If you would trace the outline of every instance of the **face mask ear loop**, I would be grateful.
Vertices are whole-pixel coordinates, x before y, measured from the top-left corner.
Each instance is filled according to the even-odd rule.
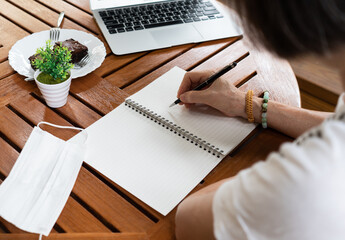
[[[37,126],[39,128],[42,130],[44,130],[40,128],[40,125],[43,124],[49,125],[57,128],[66,129],[70,129],[82,131],[83,134],[84,132],[85,138],[85,142],[88,136],[87,132],[82,128],[68,126],[64,126],[58,125],[43,121],[42,121],[38,123]]]
[[[70,129],[83,131],[85,129],[76,127],[68,126],[63,126],[54,124],[47,122],[42,121],[38,123],[37,126],[38,127],[40,128],[40,125],[43,124],[49,125],[57,128]]]

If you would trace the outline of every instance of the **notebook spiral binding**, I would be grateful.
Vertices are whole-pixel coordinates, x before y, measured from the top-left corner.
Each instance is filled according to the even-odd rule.
[[[202,139],[177,125],[170,121],[159,115],[147,108],[141,105],[130,99],[125,100],[125,106],[127,106],[132,109],[162,126],[186,140],[198,147],[203,149],[209,153],[220,158],[220,157],[224,157],[224,151],[219,149]]]

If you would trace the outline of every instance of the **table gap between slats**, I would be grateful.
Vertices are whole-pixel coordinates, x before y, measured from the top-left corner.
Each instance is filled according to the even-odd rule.
[[[0,219],[0,233],[11,233],[2,222]],[[0,182],[0,186],[2,182],[2,181],[1,179]]]

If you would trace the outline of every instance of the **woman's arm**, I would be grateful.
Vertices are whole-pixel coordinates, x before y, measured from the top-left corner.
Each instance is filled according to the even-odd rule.
[[[213,220],[212,205],[214,196],[219,187],[225,182],[230,180],[231,178],[225,179],[210,185],[191,195],[184,200],[178,207],[175,220],[176,228],[175,232],[177,240],[183,240],[196,239],[201,240],[206,239],[208,240],[215,239],[213,231]]]
[[[268,126],[277,130],[285,134],[295,138],[299,136],[306,131],[311,128],[319,124],[332,113],[309,110],[301,108],[293,107],[274,101],[268,101],[267,122]],[[255,122],[261,123],[261,112],[262,98],[254,97],[253,100],[253,111]]]
[[[210,72],[187,72],[184,78],[177,95],[188,108],[191,104],[198,103],[206,104],[215,108],[222,112],[226,115],[232,117],[240,116],[239,117],[247,118],[245,110],[245,97],[246,93],[238,89],[226,79],[221,77],[205,90],[199,91],[189,91],[199,84],[207,79],[212,73]],[[292,137],[297,137],[307,130],[321,123],[330,113],[308,110],[289,106],[273,101],[268,101],[267,122],[268,126]],[[253,110],[255,121],[260,124],[261,121],[261,111],[262,99],[257,97],[253,97]]]

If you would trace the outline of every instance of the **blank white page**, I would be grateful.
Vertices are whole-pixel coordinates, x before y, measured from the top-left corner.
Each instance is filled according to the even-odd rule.
[[[121,105],[86,129],[88,135],[86,161],[91,166],[159,212],[164,215],[168,214],[221,160],[177,135],[125,105]],[[247,136],[255,126],[236,119],[225,117],[216,111],[202,107],[197,110],[190,111],[178,105],[169,110],[169,105],[175,100],[177,91],[185,71],[178,68],[174,68],[130,98],[147,107],[192,132],[222,149],[227,153]]]
[[[199,105],[189,109],[185,108],[184,106],[178,105],[169,108],[169,105],[177,99],[176,95],[181,82],[185,73],[185,71],[177,67],[175,67],[137,93],[128,98],[150,109],[165,118],[173,122],[177,125],[196,135],[212,145],[216,146],[227,154],[232,150],[257,126],[241,118],[230,118],[218,111],[210,107],[203,105]]]
[[[87,147],[86,162],[90,165],[141,200],[165,216],[222,160],[187,142],[173,133],[139,114],[123,104],[102,118],[86,129],[88,134]]]

